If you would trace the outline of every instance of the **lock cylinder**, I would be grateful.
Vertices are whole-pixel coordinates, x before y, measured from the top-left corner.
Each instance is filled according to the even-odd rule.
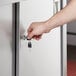
[[[27,36],[23,35],[19,38],[23,40],[28,40],[28,48],[32,48],[32,46],[31,39],[28,39]]]

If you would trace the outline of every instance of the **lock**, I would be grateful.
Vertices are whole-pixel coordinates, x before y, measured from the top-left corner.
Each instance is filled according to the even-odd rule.
[[[24,40],[27,39],[27,36],[23,35],[19,37],[21,38],[20,39]]]
[[[28,48],[32,48],[32,46],[31,39],[28,39],[27,36],[23,35],[19,38],[25,40],[28,40]]]

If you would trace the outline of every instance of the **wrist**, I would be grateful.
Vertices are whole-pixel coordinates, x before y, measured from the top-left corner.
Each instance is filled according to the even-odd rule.
[[[50,22],[48,21],[50,20],[44,22],[46,23],[44,24],[46,29],[46,32],[50,32],[53,28],[53,24]]]

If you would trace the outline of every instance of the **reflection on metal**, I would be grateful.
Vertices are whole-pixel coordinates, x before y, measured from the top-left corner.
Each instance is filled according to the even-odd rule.
[[[53,3],[53,14],[56,14],[58,12],[59,8],[58,9],[59,1],[60,0],[54,0]]]
[[[63,25],[65,26],[61,26],[61,76],[67,76],[67,32],[66,34],[67,30],[66,32],[67,28],[66,30],[66,24]],[[64,9],[62,8],[66,5],[66,1],[68,0],[60,0],[60,9]]]

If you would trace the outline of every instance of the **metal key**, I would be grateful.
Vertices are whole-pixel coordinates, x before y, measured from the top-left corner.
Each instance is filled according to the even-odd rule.
[[[26,40],[24,39],[28,40],[28,48],[32,48],[32,46],[31,39],[28,39],[27,36],[24,35],[20,37],[21,39]]]
[[[28,48],[32,48],[32,44],[30,40],[28,43]]]

